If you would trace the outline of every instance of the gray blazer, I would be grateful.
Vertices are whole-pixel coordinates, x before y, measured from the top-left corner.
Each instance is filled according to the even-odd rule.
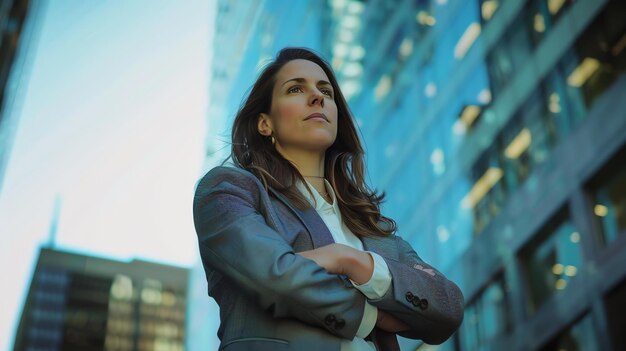
[[[214,298],[220,307],[220,324],[218,335],[221,341],[220,350],[229,351],[279,350],[316,351],[322,350],[339,351],[342,339],[353,339],[362,320],[366,298],[345,277],[329,273],[314,262],[294,253],[320,247],[333,242],[330,232],[313,208],[299,210],[285,196],[271,188],[267,191],[253,174],[245,170],[231,167],[215,167],[198,182],[193,205],[194,224],[198,236],[199,248],[208,284],[208,294]],[[412,328],[398,335],[434,344],[440,344],[449,338],[459,326],[463,317],[464,300],[459,288],[435,269],[422,261],[408,243],[396,235],[383,238],[361,238],[365,249],[377,253],[385,259],[392,277],[391,287],[382,299],[369,300],[370,304],[393,315]],[[396,335],[375,328],[368,338],[377,345],[378,350],[399,350]]]

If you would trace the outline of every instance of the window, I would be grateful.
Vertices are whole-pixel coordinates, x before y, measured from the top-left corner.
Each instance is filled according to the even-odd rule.
[[[569,6],[575,1],[573,0],[531,0],[527,5],[527,19],[529,26],[532,30],[530,31],[533,44],[536,46],[550,30]]]
[[[480,0],[479,3],[480,3],[480,7],[481,19],[482,23],[485,23],[491,20],[491,19],[495,14],[500,4],[500,0]]]
[[[530,316],[537,310],[552,296],[559,291],[566,289],[570,280],[575,277],[582,264],[582,257],[579,245],[581,235],[575,228],[564,211],[559,211],[544,227],[527,246],[521,252],[521,257],[527,283],[528,295],[527,312]]]
[[[479,294],[477,298],[466,307],[465,312],[464,320],[460,328],[460,340],[461,350],[486,350],[493,339],[512,330],[512,319],[510,310],[508,304],[508,288],[501,273],[482,291]]]
[[[585,103],[582,95],[575,92],[568,92],[567,78],[562,72],[561,68],[557,67],[553,71],[549,73],[543,83],[544,87],[543,91],[546,104],[546,108],[544,117],[546,126],[555,144],[558,140],[567,135],[573,130],[577,123],[585,118],[586,114]]]
[[[599,350],[596,333],[595,332],[592,318],[590,314],[588,314],[565,331],[561,333],[555,338],[539,350],[541,351],[559,351],[563,350],[574,351],[592,351]]]
[[[478,234],[483,231],[493,218],[499,214],[506,199],[507,194],[505,184],[501,179],[503,174],[500,160],[495,147],[489,147],[474,165],[471,178],[473,182],[472,188],[462,201],[462,206],[466,208],[472,208],[474,216],[474,234]]]
[[[556,141],[554,133],[549,119],[546,118],[548,113],[545,93],[543,92],[544,86],[540,85],[538,89],[536,89],[522,106],[521,111],[524,121],[525,129],[529,135],[528,146],[529,161],[534,169],[545,161]]]
[[[591,202],[591,210],[596,220],[599,231],[599,241],[603,246],[608,245],[626,234],[626,146],[614,156],[594,178],[589,185],[592,197]]]
[[[626,281],[622,281],[619,286],[615,288],[606,296],[605,303],[605,307],[608,323],[608,327],[612,341],[613,350],[626,350],[626,335],[623,330],[626,330],[626,317],[622,311],[626,311]]]
[[[608,3],[604,9],[581,35],[577,40],[574,46],[565,56],[561,65],[567,78],[568,93],[572,99],[582,96],[586,106],[590,107],[618,77],[626,71],[626,20],[626,2],[614,0]]]
[[[527,179],[531,172],[533,164],[529,150],[530,145],[532,141],[532,136],[530,130],[524,125],[521,112],[517,112],[508,122],[498,138],[499,152],[499,156],[502,161],[506,183],[508,188],[512,191],[516,189]]]
[[[527,27],[524,22],[527,15],[525,10],[522,10],[498,42],[494,46],[487,56],[487,61],[491,83],[491,92],[494,94],[502,90],[508,83],[510,79],[514,76],[513,72],[518,71],[529,59],[532,49],[530,35]]]
[[[512,76],[513,68],[514,70],[512,59],[508,53],[504,42],[507,40],[503,40],[494,46],[487,57],[487,66],[489,69],[489,73],[491,81],[491,91],[494,92],[499,91],[504,88],[508,79]]]

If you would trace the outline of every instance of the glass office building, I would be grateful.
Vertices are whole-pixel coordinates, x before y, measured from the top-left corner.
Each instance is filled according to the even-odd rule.
[[[383,210],[398,221],[400,234],[413,244],[423,259],[437,266],[463,288],[467,306],[462,328],[439,350],[620,350],[626,348],[622,331],[626,326],[626,210],[626,75],[626,2],[614,0],[524,0],[512,1],[485,0],[366,1],[361,21],[360,41],[364,54],[351,104],[367,145],[368,166],[373,185],[389,194]],[[403,347],[409,350],[428,346],[403,339]],[[333,57],[344,55],[340,47]]]
[[[324,36],[327,19],[327,5],[322,1],[307,0],[301,1],[248,1],[240,0],[234,1],[218,0],[215,28],[215,36],[211,44],[213,56],[211,71],[212,80],[210,88],[205,167],[207,170],[227,157],[230,152],[230,128],[237,110],[245,95],[250,89],[262,67],[271,60],[280,49],[287,46],[304,46],[319,50]]]
[[[42,248],[35,268],[15,339],[14,351],[95,350],[108,350],[147,351],[151,350],[184,351],[186,298],[189,273],[187,269],[142,261],[121,262],[46,248]]]
[[[401,340],[402,350],[626,350],[623,331],[626,326],[626,103],[626,3],[616,0],[372,0],[365,1],[331,0],[315,6],[318,12],[292,13],[270,1],[259,3],[272,13],[274,32],[251,30],[257,38],[246,44],[240,74],[227,93],[230,106],[237,106],[255,76],[253,69],[264,55],[272,56],[286,42],[277,41],[288,32],[296,45],[316,48],[332,62],[359,126],[366,146],[368,173],[371,185],[388,194],[382,211],[397,221],[400,235],[412,243],[422,258],[441,270],[461,287],[466,298],[465,319],[460,329],[447,343],[434,347],[412,340]],[[320,14],[314,27],[302,26],[309,17]],[[314,33],[315,42],[305,42],[300,33]],[[284,14],[300,19],[296,31]],[[235,110],[225,110],[230,118]]]

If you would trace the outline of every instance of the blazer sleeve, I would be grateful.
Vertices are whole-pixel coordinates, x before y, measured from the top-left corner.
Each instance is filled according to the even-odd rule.
[[[355,336],[363,317],[366,299],[357,289],[347,287],[340,277],[329,273],[313,261],[296,254],[286,240],[268,224],[266,218],[261,213],[262,204],[260,182],[251,174],[242,176],[242,171],[227,170],[230,167],[218,167],[207,174],[198,184],[194,199],[193,212],[195,228],[198,236],[200,254],[205,270],[215,270],[223,274],[240,287],[265,310],[276,318],[294,318],[311,325],[320,327],[342,338],[351,339]]]
[[[445,276],[422,260],[407,242],[395,234],[394,238],[399,252],[398,260],[390,259],[383,256],[387,264],[392,277],[391,287],[382,298],[368,301],[374,306],[389,313],[410,326],[410,330],[398,333],[401,336],[413,339],[420,339],[429,344],[440,344],[446,341],[458,328],[463,320],[464,298],[458,286],[449,280]]]

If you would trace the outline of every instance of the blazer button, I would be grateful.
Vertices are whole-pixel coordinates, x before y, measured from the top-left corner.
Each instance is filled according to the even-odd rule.
[[[324,323],[329,326],[335,322],[336,320],[336,319],[335,315],[331,314],[328,314],[325,318]]]
[[[427,309],[428,305],[428,301],[426,299],[422,299],[419,304],[420,304],[420,308],[423,310]]]
[[[407,301],[410,302],[412,302],[414,298],[414,296],[411,292],[407,292],[405,296]]]
[[[419,298],[415,298],[410,302],[414,305],[413,306],[417,307],[420,306],[420,302]]]
[[[345,325],[345,321],[342,319],[338,319],[335,324],[335,328],[338,330],[342,329]]]

